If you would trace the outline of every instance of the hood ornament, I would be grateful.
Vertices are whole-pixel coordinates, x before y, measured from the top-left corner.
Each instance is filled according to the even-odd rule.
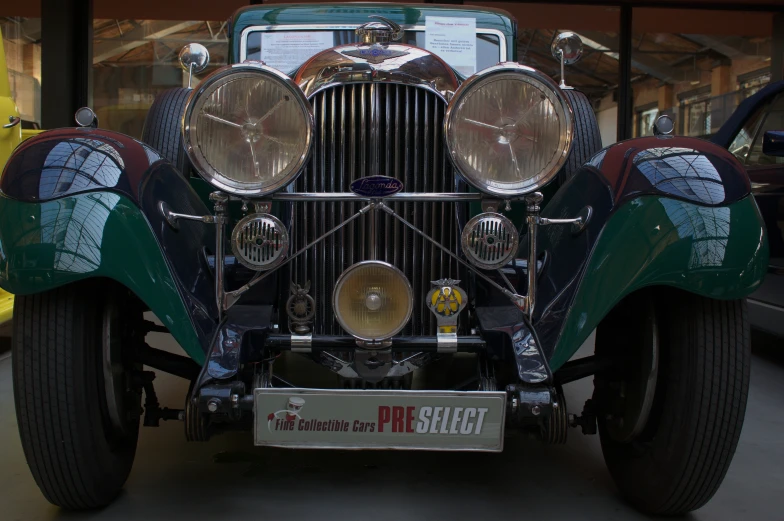
[[[376,15],[371,15],[368,17],[380,20],[368,22],[360,26],[355,30],[355,34],[360,36],[363,44],[386,43],[393,41],[400,40],[402,36],[402,28],[396,23],[386,18]]]
[[[365,23],[356,29],[355,33],[361,38],[361,42],[356,49],[341,51],[344,55],[356,58],[362,59],[371,64],[379,64],[386,60],[406,55],[410,52],[397,49],[391,49],[387,47],[390,41],[400,40],[402,36],[402,28],[396,23],[386,18],[376,15],[368,16],[379,20]]]

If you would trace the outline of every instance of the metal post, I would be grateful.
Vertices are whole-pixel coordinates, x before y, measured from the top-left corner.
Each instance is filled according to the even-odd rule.
[[[225,274],[224,276],[225,262],[224,240],[227,218],[227,206],[228,196],[220,192],[212,192],[209,197],[214,203],[216,230],[215,265],[215,293],[219,316],[222,316],[224,312],[225,290]]]
[[[566,87],[565,76],[565,66],[564,51],[561,49],[559,49],[558,52],[560,59],[560,76],[561,74],[560,88],[563,89]]]
[[[543,200],[543,195],[539,192],[536,192],[526,197],[527,209],[527,218],[529,243],[527,264],[528,284],[526,299],[525,312],[532,320],[536,297],[537,273],[537,235],[539,223],[540,204]]]
[[[69,126],[74,126],[74,114],[78,108],[92,105],[92,70],[93,0],[41,0],[41,36],[42,40],[41,59],[41,72],[43,80],[41,86],[42,124],[43,128],[50,129]]]
[[[619,77],[617,127],[617,140],[628,139],[632,137],[633,115],[633,92],[631,84],[632,68],[632,17],[633,7],[628,4],[621,4],[620,9],[619,50]]]
[[[772,17],[771,60],[771,83],[777,81],[784,80],[784,14],[778,13]]]

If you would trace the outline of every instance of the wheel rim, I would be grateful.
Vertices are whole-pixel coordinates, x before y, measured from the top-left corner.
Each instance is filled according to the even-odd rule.
[[[606,432],[616,441],[624,443],[633,441],[641,435],[649,420],[654,400],[660,359],[660,338],[658,322],[653,304],[649,302],[640,329],[640,349],[633,349],[624,366],[623,372],[625,376],[622,380],[610,383],[613,387],[617,386],[610,402],[610,413],[606,418]]]
[[[128,390],[128,374],[124,366],[122,355],[123,336],[120,327],[120,311],[114,300],[110,299],[104,308],[102,320],[102,367],[106,405],[109,422],[113,430],[122,435],[130,434],[128,428],[128,409],[126,401],[126,397]]]

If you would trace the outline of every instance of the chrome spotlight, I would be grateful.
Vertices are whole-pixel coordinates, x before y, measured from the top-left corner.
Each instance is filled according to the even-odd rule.
[[[239,262],[251,269],[258,271],[269,270],[279,265],[286,257],[289,245],[289,237],[288,232],[282,222],[274,216],[267,214],[250,214],[239,221],[233,231],[231,243],[233,253]]]
[[[510,220],[501,214],[493,213],[482,213],[469,220],[462,232],[462,248],[469,262],[480,268],[488,270],[497,269],[507,264],[513,258],[517,251],[519,242],[519,232]]]
[[[333,296],[333,306],[338,321],[344,330],[359,340],[374,343],[389,339],[402,330],[409,321],[413,308],[413,298],[412,289],[408,280],[400,270],[387,263],[379,261],[364,261],[349,267],[337,281]]]

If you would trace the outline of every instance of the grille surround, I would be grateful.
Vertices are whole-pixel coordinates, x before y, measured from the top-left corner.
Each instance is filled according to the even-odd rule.
[[[468,186],[457,178],[444,144],[443,127],[446,103],[438,94],[424,87],[390,82],[338,84],[316,92],[310,98],[316,121],[316,132],[312,155],[305,169],[290,189],[295,192],[348,192],[352,181],[372,175],[385,175],[402,181],[405,193],[466,192]],[[437,323],[424,302],[432,281],[444,278],[462,279],[466,272],[454,259],[384,212],[369,212],[292,261],[288,272],[289,280],[303,286],[310,280],[317,310],[313,326],[313,334],[340,335],[346,334],[337,322],[332,305],[332,292],[340,275],[351,266],[366,259],[388,262],[403,272],[413,288],[414,311],[401,335],[435,335]],[[460,254],[460,218],[467,214],[467,203],[443,202],[396,202],[387,204],[454,254]],[[291,204],[292,219],[291,232],[292,254],[302,250],[304,246],[356,213],[366,203],[350,202],[297,202]]]

